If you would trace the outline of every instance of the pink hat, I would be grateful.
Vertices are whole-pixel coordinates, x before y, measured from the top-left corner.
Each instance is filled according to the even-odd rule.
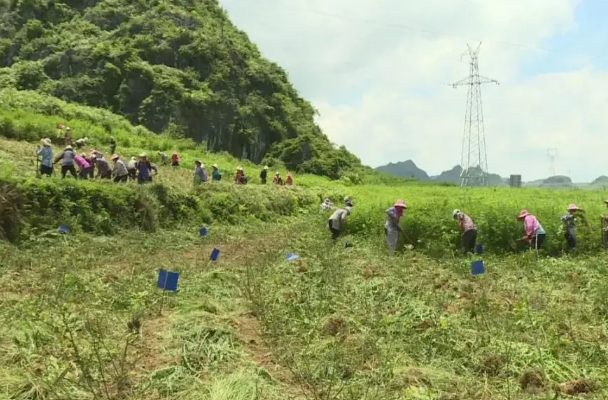
[[[526,210],[524,209],[525,210],[521,210],[520,214],[518,215],[517,219],[522,219],[531,214]]]
[[[573,211],[580,210],[580,209],[576,204],[572,203],[568,205],[568,211]]]
[[[393,206],[396,207],[400,207],[406,209],[407,209],[407,207],[404,201],[405,200],[397,200],[394,204]]]

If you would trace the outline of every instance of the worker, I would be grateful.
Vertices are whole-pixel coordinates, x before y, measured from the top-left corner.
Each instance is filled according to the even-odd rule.
[[[61,171],[62,179],[66,177],[66,176],[69,171],[73,178],[77,179],[77,174],[76,170],[74,166],[74,156],[75,154],[73,150],[71,145],[67,145],[62,153],[61,153],[55,158],[54,163],[57,163],[61,161]]]
[[[343,209],[339,209],[335,210],[328,220],[328,227],[332,234],[332,240],[335,242],[338,238],[340,234],[342,229],[343,229],[346,218],[350,213],[351,207],[346,207]]]
[[[234,183],[237,184],[247,184],[247,178],[244,172],[244,170],[240,165],[238,168],[237,166],[236,173],[234,179]]]
[[[266,184],[267,182],[267,175],[269,167],[268,166],[264,166],[260,173],[260,176],[261,184]]]
[[[327,211],[332,209],[335,207],[333,207],[329,198],[325,198],[321,204],[320,207],[321,211]]]
[[[72,138],[71,129],[72,128],[68,127],[66,128],[65,129],[65,142],[66,146],[71,146],[72,142]]]
[[[273,184],[281,186],[282,184],[283,186],[283,181],[281,177],[280,176],[280,172],[276,170],[275,175],[273,178]]]
[[[52,143],[49,137],[41,140],[42,146],[37,148],[37,155],[41,158],[39,170],[41,176],[44,175],[48,175],[50,178],[54,171],[53,166],[53,158]]]
[[[219,172],[219,168],[218,164],[213,164],[212,167],[212,180],[215,181],[221,181],[222,175],[220,171]]]
[[[453,216],[454,220],[458,221],[460,229],[462,233],[461,237],[463,250],[463,254],[469,253],[473,253],[475,247],[477,235],[476,227],[471,217],[461,211],[457,209],[453,211]]]
[[[347,195],[344,199],[345,205],[352,208],[353,206],[352,199],[348,196]]]
[[[385,231],[387,242],[389,249],[389,254],[392,258],[396,250],[398,239],[398,235],[399,231],[403,231],[399,225],[400,219],[404,214],[407,209],[407,207],[404,200],[397,200],[394,205],[386,210],[387,215],[385,225]]]
[[[172,160],[171,165],[174,167],[179,167],[180,163],[180,158],[177,152],[178,151],[173,151],[171,159]]]
[[[542,226],[536,217],[524,209],[520,213],[516,219],[523,222],[524,232],[524,236],[520,239],[528,242],[532,248],[537,250],[541,248],[543,244],[545,239],[546,233]]]
[[[81,138],[76,140],[75,143],[78,149],[79,149],[87,145],[88,139],[86,136],[85,138]]]
[[[116,151],[116,141],[114,137],[110,137],[110,154],[114,155]]]
[[[603,234],[603,245],[606,246],[608,245],[608,213],[605,214],[600,216],[601,217]],[[608,209],[608,200],[608,199],[607,199],[603,201]]]
[[[84,179],[84,180],[88,179],[88,178],[90,174],[90,169],[91,165],[90,164],[83,156],[78,154],[74,154],[74,162],[78,167],[79,170],[78,175],[80,179]]]
[[[289,186],[293,185],[293,178],[291,173],[289,171],[286,176],[285,185]]]
[[[152,181],[152,177],[150,172],[152,168],[150,162],[147,157],[147,153],[142,153],[139,160],[136,165],[136,168],[138,172],[137,179],[138,183],[141,184]]]
[[[577,221],[580,220],[588,225],[588,221],[586,219],[584,215],[584,210],[580,208],[575,204],[570,204],[567,209],[567,213],[562,216],[561,220],[564,226],[564,236],[566,239],[569,251],[575,248],[577,243],[576,238],[576,229]]]
[[[128,163],[127,168],[129,175],[129,179],[132,180],[136,180],[137,178],[137,158],[134,156],[132,156]]]
[[[97,170],[97,178],[106,179],[112,179],[112,171],[109,162],[105,159],[104,154],[98,151],[94,150],[92,154],[93,154],[95,163]]]
[[[114,167],[111,173],[113,177],[113,181],[116,183],[121,182],[127,182],[129,176],[129,172],[126,164],[120,158],[117,154],[113,154],[111,158],[114,163]]]
[[[195,163],[194,178],[194,182],[195,184],[205,182],[209,181],[208,180],[208,175],[204,165],[200,160],[196,160]]]

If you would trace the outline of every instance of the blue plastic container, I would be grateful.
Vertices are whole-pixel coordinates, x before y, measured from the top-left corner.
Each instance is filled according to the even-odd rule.
[[[472,261],[471,264],[471,274],[473,275],[477,275],[485,273],[485,266],[483,260],[478,260],[476,261]]]
[[[177,289],[179,274],[178,272],[168,271],[160,268],[157,283],[157,287],[166,290],[172,291],[176,291]]]
[[[220,250],[216,248],[214,248],[211,253],[210,258],[212,261],[216,261],[219,256],[220,252]]]
[[[205,227],[200,227],[199,229],[199,233],[200,237],[205,237],[208,232],[207,228]]]
[[[476,253],[479,254],[483,254],[483,245],[481,244],[477,244],[476,247]]]

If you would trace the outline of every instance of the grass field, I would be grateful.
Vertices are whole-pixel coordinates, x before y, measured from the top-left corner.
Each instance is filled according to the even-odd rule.
[[[18,244],[0,243],[0,315],[4,322],[0,328],[0,399],[197,399],[222,400],[269,399],[515,399],[571,397],[607,398],[608,262],[600,245],[599,215],[606,210],[603,201],[608,195],[601,191],[529,189],[469,189],[412,185],[352,185],[310,176],[295,176],[295,188],[261,188],[256,184],[234,188],[226,181],[213,192],[192,189],[190,165],[185,169],[162,168],[157,180],[175,192],[217,197],[237,190],[244,200],[260,193],[274,200],[273,190],[287,198],[305,193],[319,200],[326,195],[338,202],[348,194],[356,202],[343,239],[333,247],[318,202],[267,222],[257,219],[213,220],[208,237],[198,238],[199,221],[181,220],[150,233],[128,228],[111,235],[39,233]],[[468,258],[458,254],[458,234],[450,212],[459,207],[478,222],[487,274],[471,277]],[[0,179],[35,179],[33,144],[0,138]],[[402,244],[413,244],[414,250],[401,252],[393,259],[387,257],[383,234],[384,210],[400,197],[409,204]],[[538,216],[548,232],[547,248],[538,254],[509,247],[508,239],[522,235],[515,216],[524,207]],[[587,209],[592,227],[580,229],[581,248],[569,255],[563,254],[559,218],[571,201]],[[181,272],[178,292],[164,294],[154,287],[159,267]],[[222,250],[218,262],[207,261],[213,246]],[[109,182],[75,182],[75,186],[110,186]],[[232,169],[239,161],[224,157],[220,163]],[[291,251],[301,256],[293,262],[284,258]],[[344,239],[354,244],[344,248]]]

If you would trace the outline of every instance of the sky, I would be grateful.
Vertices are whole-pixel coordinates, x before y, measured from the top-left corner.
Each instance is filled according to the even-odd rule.
[[[503,175],[521,174],[524,181],[546,178],[552,171],[547,152],[549,148],[557,148],[555,174],[568,175],[576,182],[588,182],[601,175],[608,175],[608,53],[601,51],[608,46],[608,25],[602,23],[608,14],[608,1],[600,0],[383,0],[219,0],[235,25],[246,33],[265,56],[285,69],[295,87],[320,113],[317,122],[332,142],[345,146],[372,167],[410,159],[432,176],[461,163],[467,87],[452,88],[449,84],[466,77],[469,71],[469,60],[465,55],[468,43],[474,48],[482,41],[479,57],[480,74],[499,81],[500,85],[484,84],[482,88],[488,170]]]

